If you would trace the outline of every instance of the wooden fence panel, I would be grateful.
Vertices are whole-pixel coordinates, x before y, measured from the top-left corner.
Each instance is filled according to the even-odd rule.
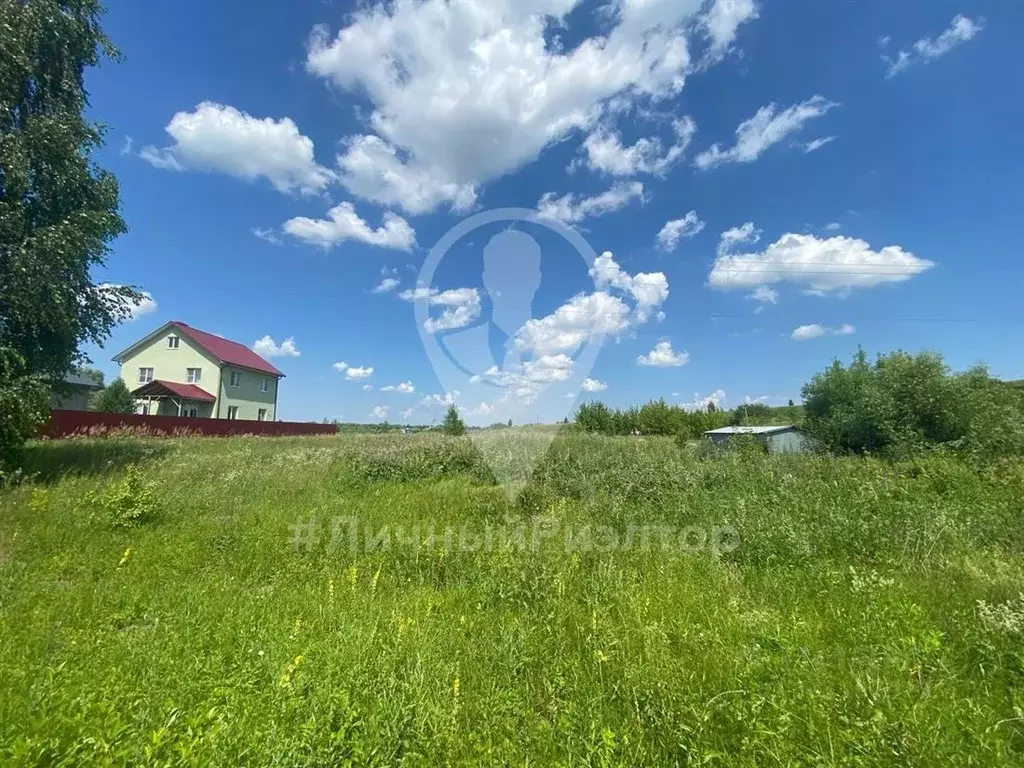
[[[142,434],[157,436],[183,435],[220,436],[243,435],[288,436],[328,435],[337,433],[334,424],[236,420],[81,411],[53,409],[49,420],[41,430],[41,438],[59,438],[75,436],[101,436],[112,431],[118,432],[128,430]]]

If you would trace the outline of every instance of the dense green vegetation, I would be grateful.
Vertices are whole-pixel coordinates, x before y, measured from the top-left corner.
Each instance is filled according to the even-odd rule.
[[[117,377],[108,385],[94,395],[90,406],[97,411],[119,413],[134,413],[136,409],[135,399],[122,378]]]
[[[18,466],[24,438],[33,435],[46,417],[49,382],[60,382],[74,363],[81,361],[83,343],[102,344],[116,324],[142,296],[130,287],[94,284],[91,270],[105,263],[111,241],[128,228],[120,216],[117,180],[95,163],[95,153],[103,144],[103,127],[82,117],[89,100],[83,84],[86,69],[118,54],[99,27],[100,7],[98,0],[0,0],[0,37],[4,51],[0,59],[0,485]]]
[[[575,423],[582,431],[613,436],[638,434],[652,436],[680,435],[686,439],[698,439],[705,431],[731,425],[756,425],[773,424],[798,425],[802,424],[803,410],[801,406],[792,405],[773,407],[761,403],[743,404],[732,410],[717,409],[713,403],[703,409],[688,410],[660,399],[625,409],[612,409],[599,400],[590,401],[579,405],[575,415]]]
[[[836,361],[824,372],[817,374],[803,389],[807,429],[834,451],[902,455],[926,449],[943,448],[977,456],[1024,456],[1024,392],[990,377],[981,366],[960,374],[952,373],[939,354],[926,352],[912,355],[900,351],[880,356],[871,364],[861,349],[847,367]]]
[[[1024,456],[1024,390],[1015,383],[993,379],[982,366],[960,373],[952,372],[938,353],[924,352],[914,355],[899,351],[879,356],[872,363],[861,349],[847,367],[837,360],[803,387],[804,404],[773,407],[758,403],[741,405],[728,412],[710,405],[706,410],[686,410],[659,400],[624,410],[611,409],[600,401],[585,402],[576,410],[575,423],[582,431],[610,435],[676,435],[685,441],[699,438],[703,432],[728,425],[791,424],[801,426],[834,453],[872,454],[903,457],[930,450],[952,451],[979,459],[1006,456]]]
[[[277,439],[76,440],[30,444],[27,467],[36,479],[0,493],[0,763],[7,765],[359,765],[512,764],[559,765],[1020,765],[1024,755],[1024,464],[1018,458],[978,463],[940,454],[900,460],[701,451],[666,438],[611,438],[569,432],[556,439],[529,485],[513,500],[497,487],[469,439],[430,434]],[[661,530],[711,530],[734,526],[740,546],[716,550],[660,538]],[[385,548],[330,546],[332,519],[352,516]],[[522,530],[527,546],[460,546],[461,529]],[[506,461],[515,464],[537,430],[504,429],[477,435],[499,440]],[[620,547],[583,546],[586,525],[612,533]],[[646,546],[636,526],[654,530]]]

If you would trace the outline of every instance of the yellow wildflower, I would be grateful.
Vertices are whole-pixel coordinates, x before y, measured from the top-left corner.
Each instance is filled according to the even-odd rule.
[[[128,547],[123,554],[123,555],[118,564],[118,568],[122,567],[127,563],[130,558],[133,551],[131,547]]]
[[[301,654],[295,657],[285,668],[281,676],[279,683],[279,687],[284,688],[290,687],[292,682],[292,678],[295,672],[302,661],[303,657]]]

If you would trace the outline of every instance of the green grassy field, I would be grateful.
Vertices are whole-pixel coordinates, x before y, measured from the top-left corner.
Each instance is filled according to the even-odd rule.
[[[1024,747],[1024,463],[978,467],[940,457],[891,464],[869,459],[712,455],[660,438],[559,437],[519,498],[510,501],[467,441],[429,434],[290,439],[86,440],[33,444],[29,450],[34,482],[0,493],[0,763],[7,765],[709,765],[1021,765]],[[492,450],[514,466],[527,433],[498,431]],[[332,520],[354,518],[380,547],[331,536]],[[731,525],[739,534],[739,547],[700,547],[701,532]],[[493,547],[460,534],[503,530]],[[586,525],[597,538],[614,536],[619,545],[586,545]],[[659,537],[666,530],[690,532],[683,542]]]

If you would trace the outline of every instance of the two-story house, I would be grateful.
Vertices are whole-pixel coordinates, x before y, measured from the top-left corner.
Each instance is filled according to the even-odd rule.
[[[121,377],[136,398],[139,413],[147,414],[266,421],[275,421],[279,380],[285,375],[245,345],[191,327],[182,322],[170,321],[112,358],[121,365]]]

